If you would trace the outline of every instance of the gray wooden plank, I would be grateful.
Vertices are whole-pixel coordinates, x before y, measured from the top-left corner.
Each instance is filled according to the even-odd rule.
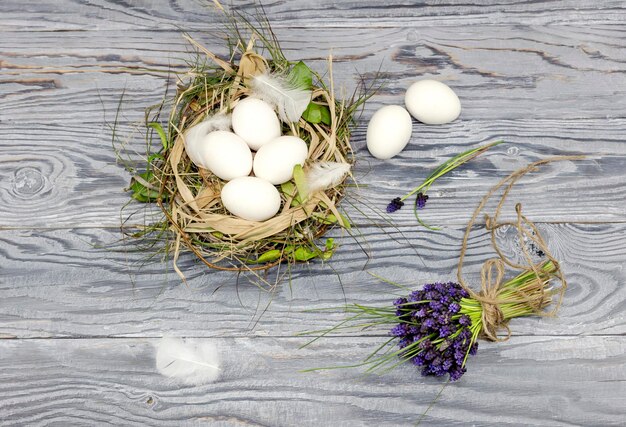
[[[615,0],[598,2],[593,0],[547,0],[530,2],[519,0],[486,1],[482,0],[430,0],[421,2],[391,1],[382,5],[376,0],[320,0],[313,2],[301,0],[262,2],[267,15],[275,21],[275,26],[319,26],[324,27],[336,25],[369,26],[425,25],[436,21],[440,25],[477,24],[516,24],[523,23],[536,25],[559,24],[600,24],[608,22],[622,23],[624,19],[625,10],[623,1]],[[96,0],[88,1],[64,0],[60,1],[4,0],[0,6],[0,28],[22,31],[43,30],[47,31],[90,30],[94,28],[134,29],[141,28],[158,30],[183,24],[189,27],[203,30],[215,24],[219,18],[211,6],[212,1],[183,0],[133,1],[131,5],[118,0]],[[235,0],[221,3],[247,13],[254,13],[257,2],[246,0]]]
[[[422,378],[408,366],[383,377],[362,378],[356,370],[299,375],[298,369],[356,362],[383,339],[384,331],[356,331],[348,337],[324,339],[307,350],[296,350],[306,339],[292,336],[306,329],[331,327],[345,316],[339,309],[323,314],[304,310],[357,302],[381,306],[393,299],[393,290],[367,273],[371,272],[407,284],[454,278],[462,227],[481,194],[506,173],[527,162],[555,154],[591,153],[589,161],[559,165],[529,179],[516,195],[532,219],[553,224],[540,224],[571,282],[558,319],[519,319],[512,325],[515,336],[507,344],[484,344],[461,383],[447,387],[423,423],[430,425],[620,425],[626,414],[624,275],[626,212],[623,202],[626,181],[624,17],[624,1],[428,1],[419,6],[402,1],[276,1],[264,5],[290,58],[304,59],[320,70],[332,48],[337,84],[352,88],[359,72],[372,73],[381,63],[391,84],[366,107],[365,118],[381,105],[401,102],[404,88],[416,78],[431,76],[448,82],[460,94],[464,107],[460,121],[444,127],[414,126],[415,136],[407,151],[392,162],[373,162],[364,148],[364,123],[355,131],[360,189],[351,189],[344,205],[363,234],[358,242],[335,231],[331,233],[342,245],[331,263],[297,266],[272,294],[258,290],[247,278],[207,270],[187,255],[181,261],[190,285],[182,285],[169,264],[145,260],[146,254],[116,241],[128,175],[115,160],[106,123],[112,121],[122,90],[127,90],[121,129],[129,133],[147,106],[161,99],[168,81],[167,70],[182,70],[187,48],[176,28],[185,28],[211,49],[222,48],[207,32],[220,28],[215,16],[194,0],[150,1],[89,0],[4,1],[0,3],[0,241],[0,339],[0,353],[0,425],[122,424],[127,425],[294,425],[413,425],[440,390],[440,381]],[[162,334],[197,336],[217,340],[226,359],[224,376],[217,384],[184,388],[157,375],[154,368],[153,345]],[[441,232],[418,230],[408,208],[391,217],[401,228],[389,227],[380,213],[389,199],[402,194],[442,160],[471,145],[500,137],[512,141],[434,186],[424,220],[445,226]],[[485,234],[481,230],[471,239],[468,269],[474,273],[490,254]],[[126,154],[136,163],[143,144],[134,136]],[[520,249],[508,232],[502,236],[508,254]],[[252,1],[235,1],[236,7],[252,11]]]
[[[383,376],[362,376],[357,369],[300,374],[301,369],[357,362],[381,341],[375,338],[328,338],[309,348],[298,350],[304,339],[255,338],[216,339],[222,359],[222,377],[213,384],[192,387],[179,385],[159,375],[154,366],[154,339],[0,340],[0,417],[5,425],[74,425],[78,424],[151,425],[200,425],[345,426],[366,425],[389,426],[414,425],[442,389],[443,381],[431,378],[422,378],[412,366],[403,366]],[[486,426],[617,426],[623,423],[626,391],[626,339],[622,337],[519,337],[504,343],[482,345],[477,356],[470,359],[468,372],[459,382],[448,385],[422,421],[424,425],[449,426],[471,425]]]
[[[339,27],[320,32],[315,29],[277,29],[277,34],[288,58],[305,60],[321,71],[331,50],[335,58],[334,73],[337,88],[344,86],[349,94],[361,74],[370,80],[377,69],[382,68],[387,84],[377,100],[383,103],[400,103],[407,86],[416,79],[433,77],[447,82],[458,92],[463,104],[461,120],[482,119],[556,119],[623,118],[626,105],[626,58],[622,48],[625,34],[621,25],[534,27],[511,25],[496,26],[480,25],[443,27],[435,25],[427,27],[370,29]],[[110,113],[115,112],[123,89],[132,103],[132,118],[140,118],[144,107],[162,100],[169,71],[183,69],[190,49],[178,31],[120,31],[94,30],[82,32],[5,32],[0,43],[0,99],[0,118],[7,123],[101,123],[103,108]],[[217,53],[226,53],[223,44],[212,33],[194,32],[193,36]],[[74,108],[60,109],[59,105],[72,104]]]
[[[468,202],[459,202],[458,182],[453,178],[441,184],[437,205],[445,211],[436,213],[445,221],[458,221],[458,209],[446,216],[446,209],[473,202],[491,182],[487,181],[496,168],[516,167],[547,154],[588,152],[606,157],[600,161],[592,160],[554,182],[537,182],[537,187],[527,187],[530,192],[539,193],[534,214],[545,221],[624,220],[624,207],[607,200],[607,192],[624,192],[623,119],[605,119],[624,115],[618,88],[624,88],[623,53],[614,43],[624,37],[620,26],[585,28],[560,27],[542,29],[529,35],[526,27],[504,26],[497,35],[484,36],[484,27],[422,29],[427,41],[414,40],[414,32],[405,28],[385,29],[380,33],[342,28],[334,29],[317,43],[303,43],[301,38],[284,28],[287,51],[319,64],[339,38],[343,46],[336,51],[336,73],[348,84],[354,84],[354,68],[371,69],[381,58],[391,54],[390,77],[391,87],[368,106],[364,119],[381,105],[401,101],[402,87],[423,71],[448,77],[459,74],[458,89],[466,106],[461,120],[446,127],[428,127],[415,124],[414,144],[394,162],[370,162],[363,143],[364,122],[355,133],[354,144],[363,161],[357,174],[366,175],[362,183],[373,186],[363,194],[383,208],[387,201],[411,187],[416,165],[431,167],[469,144],[504,137],[516,143],[489,163],[476,164],[474,169],[457,175],[465,187],[474,185],[466,178],[481,178],[477,192],[463,192]],[[0,80],[0,95],[5,100],[0,107],[2,197],[6,208],[0,226],[21,226],[114,225],[125,196],[119,192],[129,178],[114,163],[107,125],[112,123],[122,91],[128,90],[122,122],[141,118],[144,107],[162,98],[167,79],[162,73],[138,70],[147,67],[165,72],[172,62],[179,65],[184,45],[177,32],[129,32],[91,31],[84,33],[16,33],[0,41],[4,57]],[[460,56],[494,67],[493,71],[476,73],[476,66],[458,62]],[[437,45],[424,63],[414,46]],[[552,185],[563,200],[551,204],[553,195],[539,190],[546,185]],[[142,150],[140,137],[133,135],[131,149]],[[594,43],[594,52],[581,50],[582,43]],[[395,216],[403,221],[411,218],[406,210]],[[107,204],[96,202],[106,194],[111,194]],[[33,207],[46,204],[48,210],[34,212]],[[389,54],[386,43],[394,40],[393,51]],[[507,62],[501,60],[503,54],[513,55]],[[139,72],[119,71],[124,66]],[[540,61],[528,62],[527,54]],[[486,88],[496,93],[485,97]],[[580,194],[579,187],[592,194]],[[42,52],[47,60],[42,68]],[[439,52],[452,50],[442,57]],[[94,43],[101,47],[94,53]],[[78,204],[89,209],[75,209]]]
[[[371,157],[365,147],[364,123],[355,132],[353,138],[357,159],[354,175],[360,187],[347,189],[348,197],[341,205],[356,224],[367,225],[392,221],[401,226],[409,226],[416,223],[410,206],[389,216],[384,213],[387,203],[422,182],[437,165],[461,151],[503,137],[507,142],[437,182],[431,189],[429,204],[422,214],[424,219],[434,224],[456,226],[465,224],[480,199],[490,187],[516,169],[536,160],[558,154],[589,154],[591,158],[574,163],[567,162],[550,166],[524,180],[512,197],[524,204],[526,213],[535,221],[625,221],[626,207],[619,201],[626,197],[626,145],[622,140],[626,119],[610,121],[592,120],[582,122],[518,120],[489,122],[477,121],[455,123],[443,129],[414,125],[414,139],[401,155],[390,161],[379,161]],[[134,203],[120,212],[130,198],[124,191],[130,179],[108,139],[106,124],[99,123],[95,132],[91,125],[65,127],[53,124],[41,124],[34,128],[21,124],[0,124],[0,227],[117,227],[132,211],[144,209],[142,204]],[[138,131],[133,141],[120,153],[125,162],[140,168],[145,146]],[[142,215],[135,215],[130,223],[143,223]],[[123,126],[121,132],[132,134],[131,126]]]
[[[358,240],[332,232],[340,247],[328,264],[316,262],[295,267],[272,292],[258,289],[253,276],[208,270],[189,254],[181,258],[181,267],[188,277],[188,286],[183,285],[169,264],[146,260],[147,253],[134,251],[136,247],[120,245],[115,231],[99,229],[0,231],[0,334],[6,337],[30,338],[41,337],[126,337],[157,336],[174,331],[186,335],[229,337],[248,336],[291,336],[306,330],[330,328],[346,317],[340,308],[345,302],[385,306],[403,292],[373,277],[370,272],[407,286],[416,287],[427,282],[455,280],[462,228],[446,228],[439,232],[428,232],[412,227],[380,229],[376,227],[364,227]],[[558,318],[520,318],[512,324],[513,334],[520,335],[624,334],[626,330],[626,278],[624,270],[626,224],[549,224],[540,226],[548,243],[561,263],[570,283]],[[479,266],[493,255],[487,233],[478,229],[471,237],[465,269],[470,282],[478,280]],[[510,232],[505,232],[498,238],[506,253],[512,256],[519,252],[519,244]],[[266,279],[273,283],[275,275],[271,273]],[[324,308],[329,312],[307,311]]]

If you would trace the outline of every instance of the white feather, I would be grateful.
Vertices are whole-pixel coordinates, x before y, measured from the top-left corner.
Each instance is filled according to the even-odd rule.
[[[217,114],[208,117],[203,121],[193,126],[185,131],[184,136],[185,148],[188,155],[195,164],[201,167],[205,167],[201,164],[201,160],[197,153],[197,149],[204,137],[213,131],[222,130],[229,130],[231,126],[231,114]]]
[[[332,188],[341,183],[350,170],[350,165],[346,163],[334,162],[318,162],[312,164],[307,170],[305,174],[309,192],[311,193]]]
[[[197,385],[212,382],[218,378],[220,370],[219,363],[219,358],[217,347],[212,342],[200,341],[183,340],[179,338],[169,338],[163,337],[157,346],[156,361],[157,370],[164,376],[178,380],[189,385]]]
[[[298,87],[290,83],[288,79],[279,75],[266,73],[255,76],[251,82],[252,89],[251,96],[258,98],[272,105],[278,112],[279,116],[283,122],[288,123],[297,122],[311,101],[312,91]]]

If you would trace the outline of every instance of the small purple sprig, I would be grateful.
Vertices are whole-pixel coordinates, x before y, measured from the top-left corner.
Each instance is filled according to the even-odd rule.
[[[414,206],[414,213],[420,224],[430,229],[437,229],[424,224],[419,217],[417,211],[424,208],[428,199],[426,193],[432,184],[439,178],[476,157],[493,146],[503,143],[505,141],[497,141],[486,145],[466,151],[453,157],[442,164],[431,173],[422,184],[412,190],[403,196],[394,198],[388,205],[386,209],[387,213],[392,213],[402,208],[406,199],[417,193],[416,202]]]
[[[426,205],[426,203],[429,198],[429,196],[421,192],[417,194],[416,199],[416,208],[419,209],[423,209]]]
[[[399,196],[398,198],[393,199],[388,205],[386,209],[387,213],[392,213],[398,210],[403,206],[404,206],[404,202],[400,200]]]

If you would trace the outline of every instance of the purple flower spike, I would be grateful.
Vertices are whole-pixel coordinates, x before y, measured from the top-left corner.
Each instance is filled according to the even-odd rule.
[[[422,368],[422,374],[438,376],[449,375],[452,381],[458,380],[465,372],[465,363],[468,355],[474,355],[477,350],[477,344],[472,342],[471,323],[471,318],[464,314],[459,315],[461,310],[460,300],[468,294],[457,283],[449,282],[447,283],[434,283],[425,285],[422,290],[413,291],[408,297],[399,299],[394,302],[398,323],[391,330],[389,334],[398,338],[398,346],[402,349],[406,349],[405,358]]]
[[[404,202],[398,197],[396,198],[395,198],[388,204],[386,209],[387,213],[392,213],[400,209],[404,206]]]
[[[449,311],[452,313],[457,313],[459,312],[461,308],[459,304],[455,302],[456,303],[451,303],[448,307]]]
[[[420,193],[417,194],[416,201],[416,205],[417,209],[422,209],[425,207],[426,203],[429,198],[429,196],[424,194],[420,192]]]

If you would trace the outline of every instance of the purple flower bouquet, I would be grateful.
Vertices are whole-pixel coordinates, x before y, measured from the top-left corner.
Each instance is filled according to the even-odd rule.
[[[345,310],[353,315],[333,328],[317,332],[318,338],[327,334],[353,328],[387,327],[390,338],[359,364],[310,370],[365,366],[368,372],[384,372],[408,361],[421,368],[422,375],[447,376],[454,382],[465,374],[468,357],[477,353],[479,338],[495,341],[505,341],[512,335],[508,325],[511,319],[529,315],[550,316],[556,314],[566,288],[566,283],[558,263],[551,254],[535,225],[523,215],[521,205],[515,205],[517,221],[499,223],[498,218],[503,205],[514,184],[523,176],[540,166],[558,160],[579,160],[581,156],[562,156],[535,162],[513,173],[496,185],[483,199],[475,211],[466,229],[462,244],[457,275],[458,282],[430,283],[394,301],[391,307],[371,307],[355,304],[347,305]],[[490,198],[501,188],[503,192],[493,216],[486,216],[485,227],[492,233],[491,240],[498,257],[486,261],[481,268],[481,291],[475,291],[464,281],[462,268],[470,232]],[[495,231],[504,226],[513,227],[522,245],[524,264],[519,263],[505,257],[496,242]],[[506,270],[518,270],[517,275],[504,281]],[[499,335],[500,330],[506,330],[506,335]]]

